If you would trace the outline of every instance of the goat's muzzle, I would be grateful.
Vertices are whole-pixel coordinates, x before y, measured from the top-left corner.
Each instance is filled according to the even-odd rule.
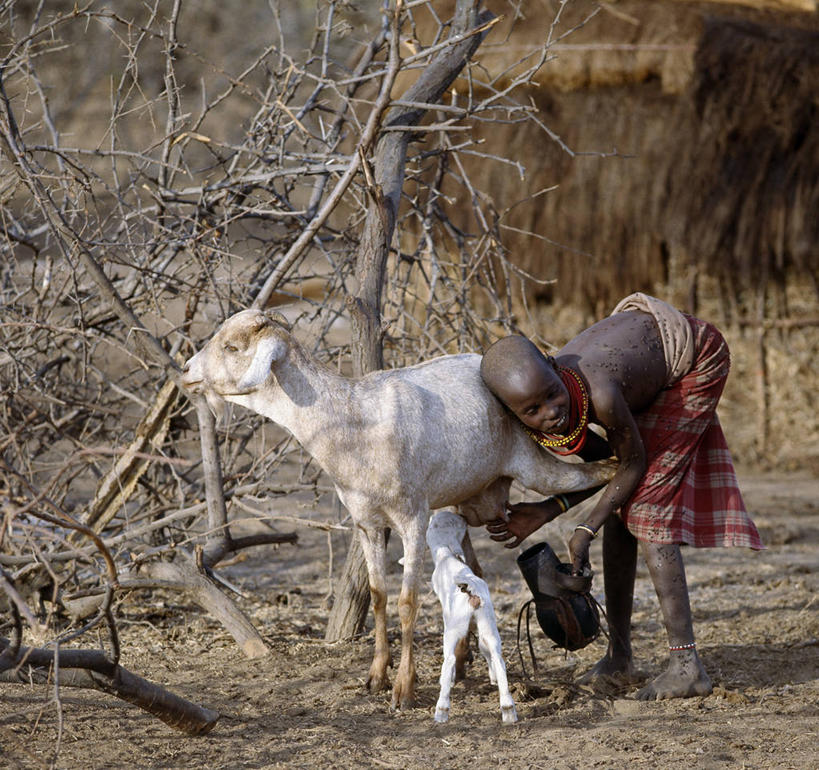
[[[202,392],[204,379],[195,369],[190,366],[193,359],[189,359],[183,366],[182,371],[182,375],[180,379],[180,384],[187,390],[194,393],[198,393]]]

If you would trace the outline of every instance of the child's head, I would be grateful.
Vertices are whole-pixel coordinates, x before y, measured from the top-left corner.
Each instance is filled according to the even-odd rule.
[[[488,388],[528,427],[547,433],[564,433],[569,427],[570,396],[560,377],[555,370],[553,358],[547,358],[527,337],[512,335],[496,341],[485,353],[481,362],[481,375]]]

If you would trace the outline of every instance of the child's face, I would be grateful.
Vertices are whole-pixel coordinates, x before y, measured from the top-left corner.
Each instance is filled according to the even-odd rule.
[[[535,361],[532,365],[523,367],[508,378],[498,394],[501,399],[525,425],[532,429],[547,433],[565,434],[569,429],[570,396],[562,381],[551,365],[541,361]]]

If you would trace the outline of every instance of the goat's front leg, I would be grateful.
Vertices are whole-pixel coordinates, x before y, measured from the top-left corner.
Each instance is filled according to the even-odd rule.
[[[368,528],[360,527],[358,531],[362,548],[367,566],[372,607],[374,616],[375,646],[374,653],[367,681],[367,688],[372,693],[377,693],[389,684],[387,669],[392,663],[387,633],[386,605],[387,599],[385,570],[386,552],[386,534],[383,528]]]
[[[417,516],[403,528],[402,537],[404,548],[404,567],[402,585],[398,606],[402,639],[401,658],[393,687],[392,708],[404,709],[412,707],[415,701],[416,670],[414,661],[413,644],[414,630],[419,603],[418,598],[418,585],[422,575],[425,544],[424,535],[428,516]]]

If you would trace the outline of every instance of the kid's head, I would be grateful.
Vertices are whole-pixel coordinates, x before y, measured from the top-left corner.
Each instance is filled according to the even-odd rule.
[[[496,341],[483,356],[480,369],[482,378],[489,389],[528,427],[546,433],[565,433],[569,427],[570,396],[555,368],[553,358],[547,358],[527,337],[512,335]]]

